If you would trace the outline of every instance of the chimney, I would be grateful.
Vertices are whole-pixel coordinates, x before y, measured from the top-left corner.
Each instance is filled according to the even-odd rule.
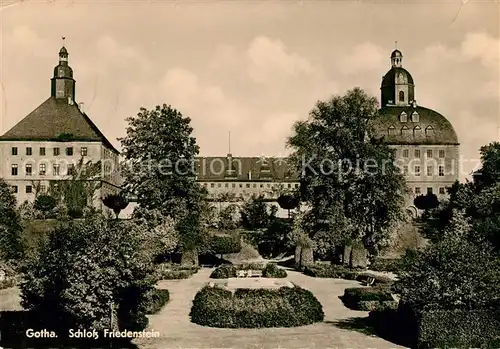
[[[84,112],[84,104],[85,103],[81,102],[79,104],[79,109],[83,114]]]

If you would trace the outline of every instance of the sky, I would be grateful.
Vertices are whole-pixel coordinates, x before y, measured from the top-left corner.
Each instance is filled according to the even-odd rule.
[[[466,172],[476,166],[480,146],[500,140],[499,4],[494,1],[404,1],[400,0],[384,1],[242,1],[146,1],[125,0],[91,1],[26,0],[17,2],[0,0],[2,7],[0,14],[1,38],[0,90],[1,112],[0,133],[4,133],[50,96],[50,80],[64,37],[76,83],[76,101],[84,103],[84,110],[114,145],[120,149],[117,138],[125,135],[127,117],[136,115],[140,107],[151,108],[164,103],[169,104],[191,119],[201,156],[225,155],[228,151],[230,130],[232,156],[282,156],[288,153],[285,143],[295,121],[305,119],[316,102],[358,87],[379,99],[381,78],[390,68],[390,55],[396,46],[403,54],[403,65],[413,76],[415,83],[415,97],[419,105],[436,110],[451,121],[458,135],[461,154],[469,163],[464,166]]]

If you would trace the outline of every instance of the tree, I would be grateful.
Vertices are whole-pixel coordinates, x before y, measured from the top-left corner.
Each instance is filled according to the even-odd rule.
[[[222,230],[229,230],[236,229],[238,226],[238,222],[236,217],[238,212],[238,206],[235,204],[228,204],[226,207],[221,209],[219,215],[219,217],[218,228]]]
[[[21,239],[22,225],[21,218],[16,208],[17,205],[16,200],[11,187],[4,180],[0,178],[0,259],[3,259],[7,261],[17,261],[21,258],[23,253]]]
[[[139,206],[148,209],[158,209],[166,216],[171,216],[179,226],[175,229],[180,233],[181,244],[184,248],[188,246],[197,247],[192,243],[202,240],[192,234],[200,234],[204,231],[201,226],[202,222],[200,218],[204,196],[202,190],[196,181],[194,166],[199,149],[192,134],[191,120],[169,105],[164,104],[151,110],[141,108],[137,116],[127,118],[128,124],[126,137],[120,139],[125,162],[122,168],[126,188],[137,195]],[[188,225],[193,229],[185,229]]]
[[[420,195],[414,198],[414,204],[418,209],[423,210],[429,210],[437,208],[439,205],[439,201],[436,195],[432,193],[428,193],[425,195]]]
[[[104,198],[102,200],[105,206],[111,209],[114,213],[116,217],[116,219],[118,219],[119,213],[128,206],[129,203],[127,198],[122,194],[117,194],[119,195],[109,195]]]
[[[283,194],[278,197],[277,201],[280,207],[284,209],[288,210],[288,215],[290,219],[290,210],[292,210],[298,207],[299,203],[299,199],[297,197],[287,194]]]
[[[240,212],[241,214],[241,219],[243,227],[250,230],[254,230],[266,228],[268,225],[270,220],[270,216],[267,209],[267,205],[265,201],[263,196],[257,196],[253,195],[243,206]]]
[[[42,211],[45,217],[47,213],[51,211],[57,206],[57,202],[56,199],[49,195],[39,195],[35,200],[34,208],[37,210]]]
[[[364,245],[374,253],[379,250],[395,223],[404,217],[402,208],[407,190],[403,176],[395,164],[395,153],[375,133],[371,126],[373,121],[379,117],[377,100],[356,87],[343,96],[334,96],[328,101],[320,101],[310,113],[308,120],[297,122],[294,127],[294,135],[288,139],[288,146],[293,148],[292,161],[301,177],[300,200],[311,207],[311,219],[317,226],[309,232],[313,236],[320,231],[327,240],[363,241]],[[332,237],[340,234],[343,239]]]

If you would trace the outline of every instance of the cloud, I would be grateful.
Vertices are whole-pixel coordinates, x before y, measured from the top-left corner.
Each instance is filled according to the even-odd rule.
[[[484,67],[497,71],[499,67],[499,59],[500,43],[499,39],[485,33],[477,32],[479,33],[468,33],[461,45],[461,52],[466,58],[473,59],[479,59]]]
[[[348,54],[339,53],[338,62],[341,72],[348,75],[350,74],[363,73],[367,71],[371,71],[378,70],[380,67],[386,60],[387,53],[379,46],[369,42],[356,45]]]

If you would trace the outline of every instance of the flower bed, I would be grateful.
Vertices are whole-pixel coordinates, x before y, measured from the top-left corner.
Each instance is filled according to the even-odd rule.
[[[237,289],[234,293],[228,290],[217,287],[206,286],[196,294],[190,313],[191,322],[201,325],[220,328],[255,328],[278,327],[291,327],[300,326],[322,321],[324,317],[322,306],[310,291],[301,288],[297,286],[291,287],[282,287],[278,289]]]
[[[353,310],[372,311],[381,311],[387,309],[397,309],[398,303],[387,289],[374,287],[350,288],[345,289],[343,297],[341,299],[345,306]]]
[[[267,265],[256,263],[252,263],[250,264],[233,265],[229,264],[221,265],[214,270],[210,276],[210,278],[217,279],[223,279],[237,277],[237,272],[241,270],[261,270],[263,277],[270,278],[284,278],[288,276],[285,270],[278,268],[276,264],[272,263],[268,263]]]

